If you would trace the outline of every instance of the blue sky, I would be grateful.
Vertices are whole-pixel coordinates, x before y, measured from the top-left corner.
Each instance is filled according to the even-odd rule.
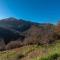
[[[23,19],[30,20],[34,22],[43,22],[41,23],[45,22],[50,23],[55,23],[60,20],[60,0],[0,0],[0,19],[10,17],[14,17]]]

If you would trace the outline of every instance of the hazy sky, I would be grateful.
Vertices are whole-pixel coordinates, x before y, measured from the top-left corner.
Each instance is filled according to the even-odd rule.
[[[0,0],[0,19],[8,17],[13,17],[25,19],[34,21],[35,22],[47,22],[56,23],[59,19],[60,21],[60,0]]]

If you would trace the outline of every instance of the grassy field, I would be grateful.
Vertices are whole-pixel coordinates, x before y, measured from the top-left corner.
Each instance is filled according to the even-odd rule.
[[[1,52],[0,53],[0,60],[60,60],[60,41],[58,40],[57,42],[51,45],[47,46],[42,46],[32,45],[26,46],[19,48],[14,49]]]

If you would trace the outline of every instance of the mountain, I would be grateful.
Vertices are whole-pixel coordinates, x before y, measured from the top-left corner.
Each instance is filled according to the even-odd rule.
[[[31,24],[30,22],[22,20],[22,19],[19,20],[15,18],[8,18],[0,20],[0,27],[3,27],[10,30],[11,28],[11,30],[15,30],[21,32],[29,28]]]
[[[58,39],[59,36],[60,38],[60,34],[58,37],[58,33],[57,35],[55,31],[54,32],[55,28],[55,25],[54,24],[46,23],[37,23],[29,21],[25,21],[27,20],[13,18],[11,17],[12,18],[8,18],[0,20],[0,45],[1,43],[5,44],[2,46],[1,44],[0,47],[2,47],[0,50],[3,50],[4,47],[4,45],[6,49],[9,49],[18,47],[23,46],[29,44],[27,45],[32,44],[36,44],[41,45],[41,44],[45,45],[46,43],[46,45],[49,44],[50,44],[57,39]]]

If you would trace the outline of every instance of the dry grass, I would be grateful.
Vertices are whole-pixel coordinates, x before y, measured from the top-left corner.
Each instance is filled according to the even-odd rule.
[[[31,52],[31,51],[35,49],[36,46],[30,45],[32,46],[26,46],[19,48],[14,49],[5,51],[4,52],[0,52],[0,60],[16,60],[21,56],[23,55],[24,56]]]
[[[14,49],[5,51],[4,52],[0,52],[0,60],[20,60],[18,59],[23,60],[49,60],[50,59],[51,60],[57,57],[60,57],[60,41],[57,41],[57,42],[51,45],[47,46],[42,46],[32,45],[26,46],[19,48]]]

